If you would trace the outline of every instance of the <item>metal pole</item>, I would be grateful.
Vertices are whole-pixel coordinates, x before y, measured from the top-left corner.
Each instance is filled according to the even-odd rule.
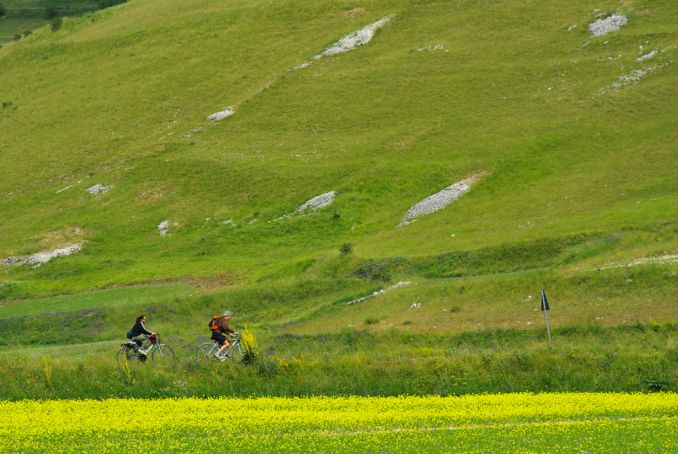
[[[548,340],[549,351],[551,348],[551,340],[550,331],[549,327],[547,314],[548,310],[543,310],[544,314],[547,332]]]

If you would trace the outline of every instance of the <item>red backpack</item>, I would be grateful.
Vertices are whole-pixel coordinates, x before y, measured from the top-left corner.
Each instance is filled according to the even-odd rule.
[[[219,325],[219,321],[224,317],[216,315],[218,316],[212,316],[208,324],[210,330],[213,331],[218,331],[220,330]]]

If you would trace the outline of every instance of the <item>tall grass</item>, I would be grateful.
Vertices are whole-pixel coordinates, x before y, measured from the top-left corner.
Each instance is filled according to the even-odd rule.
[[[577,326],[553,330],[554,347],[549,351],[541,331],[501,330],[458,335],[408,334],[393,331],[376,334],[360,331],[345,331],[332,335],[308,336],[281,336],[266,339],[256,360],[243,364],[197,361],[193,344],[174,345],[178,352],[178,361],[173,367],[163,368],[151,363],[131,363],[131,368],[120,368],[115,362],[115,344],[109,343],[106,348],[81,346],[79,355],[53,350],[42,350],[31,356],[12,351],[0,353],[0,374],[3,378],[1,399],[110,397],[233,396],[378,395],[453,395],[491,392],[602,391],[645,392],[678,390],[674,372],[678,367],[673,345],[666,339],[675,337],[677,326],[637,324],[629,327],[586,329]]]

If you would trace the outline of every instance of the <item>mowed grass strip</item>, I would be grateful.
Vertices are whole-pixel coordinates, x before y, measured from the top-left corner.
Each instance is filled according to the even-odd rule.
[[[182,452],[204,451],[216,445],[235,452],[266,450],[293,452],[319,452],[341,446],[357,451],[385,450],[391,452],[402,452],[409,449],[428,450],[454,447],[470,451],[482,451],[490,449],[541,449],[547,447],[558,452],[578,450],[615,451],[632,449],[673,451],[678,447],[678,443],[672,434],[678,426],[678,394],[619,394],[583,393],[579,394],[526,394],[480,395],[460,397],[342,397],[338,398],[178,399],[146,400],[133,399],[0,402],[0,449],[4,451],[29,451],[122,450],[142,443],[147,449]]]

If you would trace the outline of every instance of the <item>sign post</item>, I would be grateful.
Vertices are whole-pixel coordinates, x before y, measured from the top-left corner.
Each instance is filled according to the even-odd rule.
[[[548,322],[548,318],[547,314],[550,309],[546,295],[544,289],[542,289],[541,296],[541,310],[543,311],[544,315],[547,333],[549,350],[551,349],[551,339],[549,326]]]

